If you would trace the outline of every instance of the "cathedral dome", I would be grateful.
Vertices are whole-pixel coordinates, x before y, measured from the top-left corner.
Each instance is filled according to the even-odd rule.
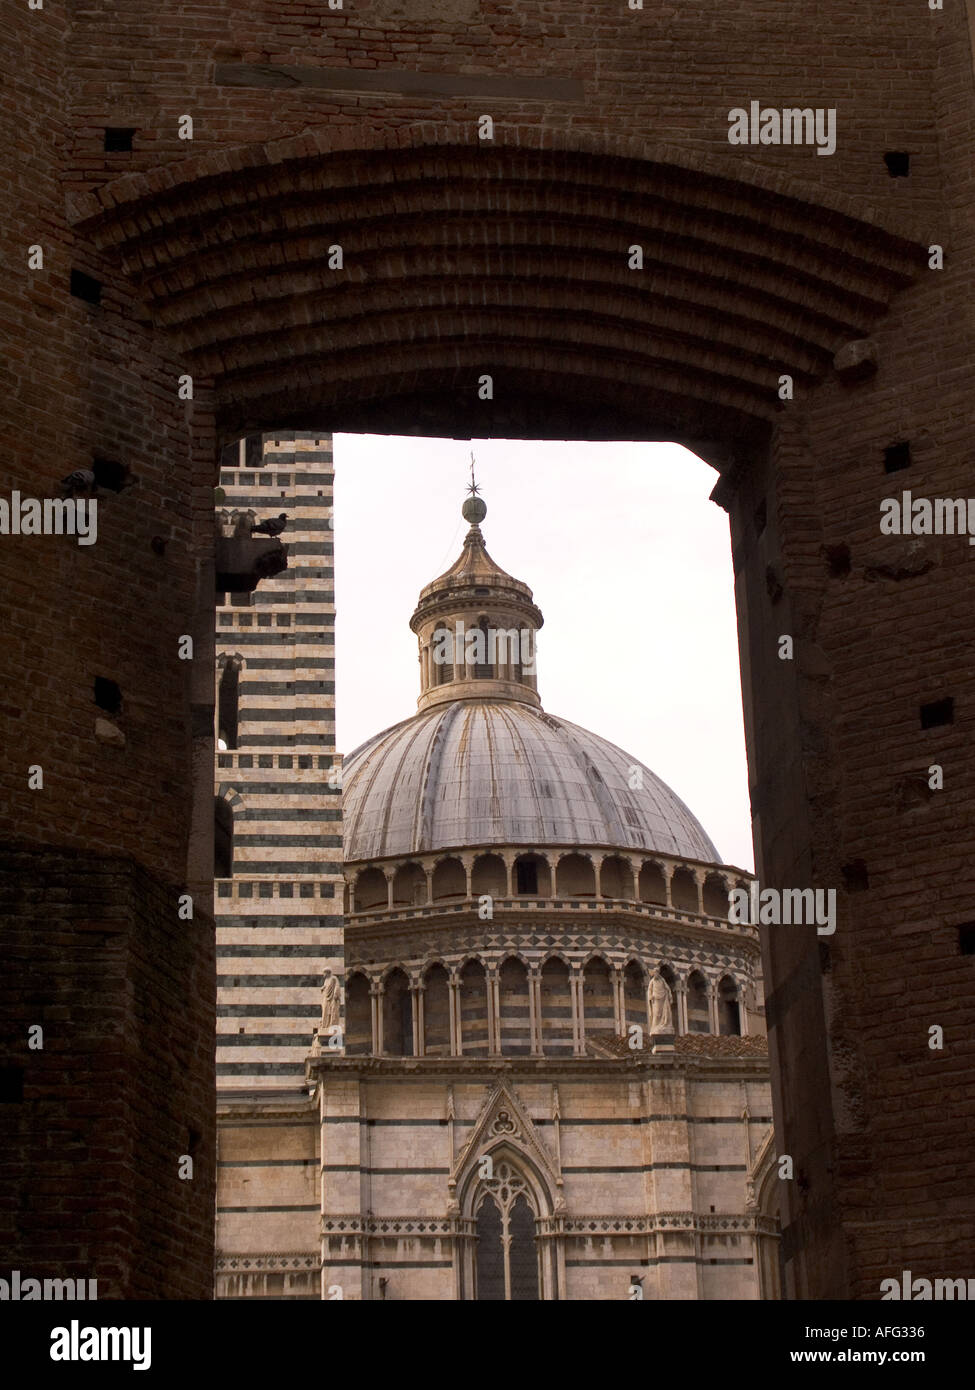
[[[672,790],[643,765],[607,740],[519,700],[470,698],[437,704],[371,738],[346,758],[344,777],[345,859],[350,862],[490,844],[607,846],[657,852],[712,863],[719,862],[718,853],[698,821]]]
[[[509,575],[487,553],[479,524],[487,510],[473,483],[463,513],[470,526],[460,557],[446,572],[423,589],[410,624],[418,638],[421,684],[418,713],[369,739],[345,759],[343,779],[344,856],[350,862],[418,855],[426,852],[494,845],[538,847],[572,845],[637,850],[718,863],[716,848],[683,802],[647,768],[607,740],[542,710],[535,680],[535,636],[544,619],[527,584]]]

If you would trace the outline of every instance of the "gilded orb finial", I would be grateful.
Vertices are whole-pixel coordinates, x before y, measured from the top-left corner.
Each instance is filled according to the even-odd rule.
[[[487,509],[485,503],[479,494],[479,489],[476,483],[474,456],[472,451],[471,456],[471,481],[467,489],[470,495],[462,505],[462,515],[472,526],[479,525],[486,515]]]

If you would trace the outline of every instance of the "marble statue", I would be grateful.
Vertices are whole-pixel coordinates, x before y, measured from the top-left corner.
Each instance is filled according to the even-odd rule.
[[[671,994],[668,983],[658,968],[651,977],[649,991],[651,1011],[650,1030],[651,1035],[662,1034],[672,1034],[674,1030]]]

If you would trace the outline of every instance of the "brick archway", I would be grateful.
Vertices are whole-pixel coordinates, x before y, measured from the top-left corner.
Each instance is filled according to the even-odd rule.
[[[917,229],[886,227],[857,213],[855,201],[762,170],[733,181],[717,160],[619,139],[546,140],[538,129],[499,132],[496,147],[477,149],[469,128],[443,127],[429,145],[423,127],[352,149],[326,132],[175,163],[161,177],[132,176],[72,202],[75,225],[103,258],[120,269],[153,322],[201,385],[211,383],[219,431],[228,438],[263,428],[369,429],[408,432],[662,438],[680,441],[721,467],[766,441],[780,408],[779,377],[787,372],[802,391],[826,374],[837,348],[872,331],[894,293],[922,273],[926,249]],[[493,376],[494,400],[478,399],[480,374]],[[642,270],[629,266],[631,245],[642,250]],[[342,247],[343,267],[328,266],[333,247]]]

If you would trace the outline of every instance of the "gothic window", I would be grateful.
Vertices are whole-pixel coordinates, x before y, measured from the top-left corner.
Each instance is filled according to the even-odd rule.
[[[355,973],[350,977],[346,986],[346,1055],[369,1055],[373,1049],[371,1010],[369,983],[366,977],[360,973]]]
[[[535,1219],[525,1194],[521,1193],[516,1197],[509,1215],[510,1248],[509,1257],[511,1296],[512,1301],[533,1301],[539,1299],[538,1275],[538,1260],[535,1237]]]
[[[477,1215],[477,1260],[476,1265],[477,1299],[487,1301],[504,1301],[506,1297],[501,1212],[491,1196],[485,1195]]]
[[[624,995],[625,1027],[628,1033],[630,1026],[635,1024],[645,1031],[647,1026],[647,985],[644,971],[638,962],[631,960],[627,964],[624,971]]]
[[[500,1032],[500,1052],[510,1056],[528,1056],[531,1050],[529,988],[526,968],[520,960],[509,958],[503,963],[499,972]]]
[[[486,1056],[488,1051],[487,1006],[487,987],[485,969],[479,961],[468,961],[461,972],[460,981],[460,1002],[462,1049],[463,1055]]]
[[[450,996],[448,972],[438,961],[431,966],[425,977],[423,1020],[424,1026],[424,1050],[427,1055],[448,1055],[450,1050]]]
[[[707,987],[704,977],[700,973],[695,971],[688,977],[687,1000],[688,1030],[692,1033],[710,1033],[710,1022]]]
[[[385,979],[383,995],[383,1053],[388,1056],[413,1056],[413,1026],[412,997],[407,977],[403,971],[396,968]]]
[[[476,1300],[513,1301],[536,1301],[540,1298],[538,1258],[535,1233],[535,1216],[526,1181],[507,1161],[501,1161],[495,1169],[493,1177],[482,1180],[476,1212],[477,1243],[476,1252]]]
[[[586,1033],[613,1031],[615,1026],[614,991],[613,979],[609,966],[602,958],[594,958],[585,965],[583,973],[583,1014]]]
[[[719,1033],[723,1035],[741,1035],[740,1011],[737,986],[732,978],[726,976],[721,980],[718,993]]]
[[[567,1056],[573,1053],[573,1008],[568,967],[560,958],[550,958],[542,967],[540,993],[542,1050],[546,1056]]]

